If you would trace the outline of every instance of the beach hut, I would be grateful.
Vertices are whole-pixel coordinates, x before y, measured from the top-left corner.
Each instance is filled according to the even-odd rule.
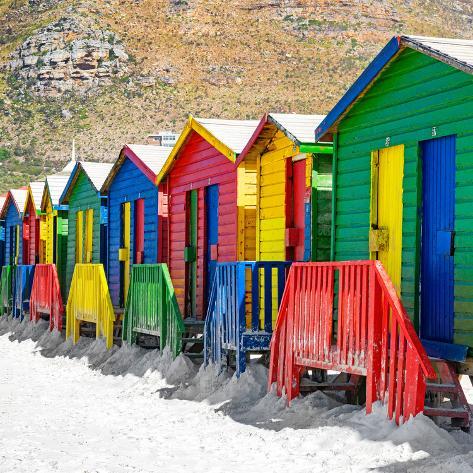
[[[473,41],[407,36],[400,36],[392,39],[353,85],[316,130],[316,139],[334,133],[335,148],[336,224],[333,228],[333,258],[337,260],[375,258],[382,261],[427,347],[439,357],[465,357],[466,351],[457,345],[473,347],[473,261],[471,229],[473,183],[470,177],[473,162],[471,130],[473,125],[473,76]]]
[[[0,268],[4,267],[5,261],[5,238],[6,234],[5,229],[5,219],[2,217],[0,217]],[[4,195],[0,195],[0,215],[2,210],[6,200],[6,194]]]
[[[22,222],[28,191],[27,187],[17,189],[13,189],[8,192],[0,216],[5,222],[5,265],[23,264],[23,227]]]
[[[23,253],[22,264],[27,265],[33,265],[39,262],[40,248],[40,224],[41,202],[42,196],[44,189],[44,181],[34,181],[29,184],[27,190],[27,195],[23,218]]]
[[[419,412],[432,416],[450,417],[456,426],[469,428],[471,412],[455,372],[473,374],[467,352],[473,348],[473,242],[471,230],[473,196],[473,41],[400,35],[391,39],[316,129],[315,140],[334,136],[332,254],[332,263],[301,263],[295,266],[289,285],[291,290],[280,312],[277,331],[273,336],[269,382],[277,381],[277,392],[281,393],[283,379],[289,400],[300,391],[298,375],[308,367],[339,370],[352,375],[363,370],[366,377],[368,413],[374,400],[388,400],[388,416],[399,422]],[[337,308],[329,311],[300,311],[310,296],[324,307]],[[326,339],[321,339],[310,330],[315,322]],[[440,401],[448,398],[451,404],[435,402],[424,406],[424,399]],[[418,340],[408,316],[420,336]],[[309,279],[316,270],[317,279]]]
[[[166,228],[166,196],[159,192],[155,184],[156,178],[173,148],[149,145],[126,144],[122,149],[101,189],[101,195],[108,195],[108,274],[109,288],[112,302],[115,307],[124,307],[130,281],[131,265],[159,263],[163,261],[167,245],[167,235],[163,232]]]
[[[320,115],[310,115],[269,113],[264,115],[252,137],[239,157],[237,163],[245,161],[245,166],[256,170],[256,260],[284,260],[293,261],[328,260],[330,255],[332,145],[330,137],[327,142],[315,143],[314,130],[326,116]]]
[[[254,189],[250,184],[255,174],[246,175],[244,165],[237,167],[236,162],[259,122],[251,120],[236,120],[202,119],[190,117],[156,181],[169,197],[169,245],[168,264],[180,310],[185,318],[203,319],[206,313],[216,262],[246,260],[254,259],[254,228],[254,214],[255,210]]]
[[[68,229],[66,275],[66,295],[68,293],[76,263],[102,263],[106,270],[107,213],[107,200],[105,196],[101,195],[100,190],[113,164],[93,162],[77,161],[59,200],[59,205],[68,205]]]
[[[67,251],[68,221],[68,206],[59,204],[60,198],[69,180],[70,175],[73,170],[75,165],[75,161],[71,161],[61,172],[47,176],[41,201],[40,263],[45,264],[55,264],[57,269],[61,289],[65,290]]]

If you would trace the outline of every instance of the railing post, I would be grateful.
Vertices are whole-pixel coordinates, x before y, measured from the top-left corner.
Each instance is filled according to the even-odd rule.
[[[244,350],[242,337],[246,329],[246,315],[245,298],[246,288],[245,267],[245,263],[238,263],[236,267],[237,270],[236,275],[236,285],[237,303],[236,307],[238,320],[237,325],[237,354],[236,352],[237,360],[237,377],[239,377],[241,373],[245,371],[246,367],[246,353]]]
[[[372,404],[379,399],[379,384],[381,373],[381,334],[382,320],[377,316],[380,311],[380,293],[376,279],[375,268],[372,263],[369,268],[369,298],[368,321],[367,368],[366,391],[366,410],[368,414],[372,412]]]

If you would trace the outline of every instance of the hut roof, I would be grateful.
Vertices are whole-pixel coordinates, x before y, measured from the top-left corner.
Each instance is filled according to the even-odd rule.
[[[66,185],[59,200],[59,204],[67,204],[72,190],[81,170],[83,170],[85,174],[96,191],[99,192],[113,165],[114,164],[108,163],[78,161],[75,165]]]
[[[36,211],[39,212],[41,211],[41,205],[42,197],[45,185],[45,181],[32,181],[34,182],[30,182],[28,192],[31,197],[34,206]],[[26,201],[25,204],[26,206]]]
[[[184,128],[156,180],[158,184],[172,168],[173,164],[177,158],[180,151],[190,134],[194,131],[200,135],[220,152],[233,162],[237,160],[238,155],[242,152],[258,125],[258,120],[231,120],[215,119],[197,118],[190,116]]]
[[[114,178],[123,164],[126,158],[130,159],[143,173],[151,182],[155,183],[157,176],[162,169],[173,148],[153,145],[129,144],[125,144],[119,155],[101,188],[101,192],[106,194]]]
[[[383,69],[402,51],[407,48],[415,50],[465,72],[473,75],[473,40],[467,40],[403,35],[393,37],[357,79],[318,127],[315,131],[315,140],[319,139],[329,132],[336,131],[337,125],[356,102],[371,86]]]
[[[299,146],[305,144],[316,144],[314,133],[315,128],[320,124],[326,115],[310,115],[294,114],[268,113],[263,116],[253,134],[238,158],[237,163],[241,162],[255,145],[260,153],[265,149],[277,130],[281,131],[291,140]]]
[[[26,187],[15,189],[10,189],[7,194],[0,214],[1,218],[5,218],[8,206],[10,201],[14,203],[19,214],[22,216],[23,214],[28,194],[28,188]]]

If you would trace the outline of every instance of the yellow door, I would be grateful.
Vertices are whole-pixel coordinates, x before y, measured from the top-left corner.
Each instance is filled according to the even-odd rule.
[[[123,270],[122,297],[123,303],[125,303],[128,291],[130,279],[130,249],[131,227],[131,206],[130,202],[126,202],[123,204],[122,225],[122,247],[120,250],[120,259],[123,265]]]
[[[404,165],[404,145],[400,145],[373,152],[372,159],[371,221],[370,246],[371,257],[380,260],[388,273],[399,295],[400,294],[401,284],[402,238],[402,223],[403,205],[402,201]]]
[[[54,251],[53,247],[54,237],[53,230],[54,232],[53,223],[53,213],[52,209],[48,209],[46,216],[46,238],[45,236],[46,244],[46,263],[51,264],[53,263],[53,255]]]
[[[16,242],[15,253],[14,264],[17,265],[19,264],[20,246],[20,225],[16,225]]]
[[[83,211],[78,211],[76,214],[76,263],[83,263]]]
[[[92,263],[93,249],[93,209],[86,209],[85,230],[86,230],[85,237],[85,263]]]

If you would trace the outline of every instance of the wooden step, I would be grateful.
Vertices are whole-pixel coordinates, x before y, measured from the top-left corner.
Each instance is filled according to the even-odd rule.
[[[424,407],[424,415],[431,417],[437,417],[458,418],[469,419],[470,414],[462,405],[461,407],[453,408],[431,407]]]
[[[427,383],[426,386],[426,390],[427,392],[438,393],[456,393],[456,385],[452,383],[444,383],[446,384],[438,383]]]

